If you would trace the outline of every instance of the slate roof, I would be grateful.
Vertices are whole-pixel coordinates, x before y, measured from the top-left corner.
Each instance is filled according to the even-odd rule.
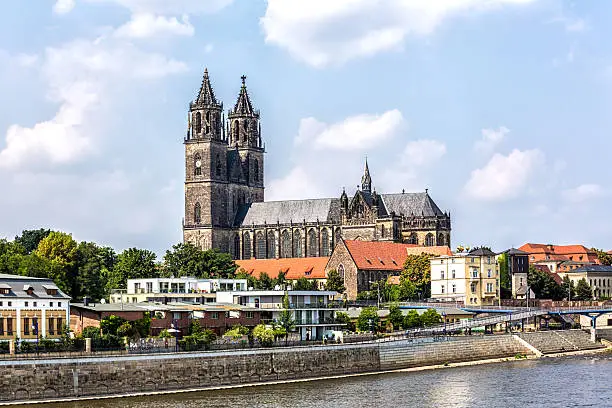
[[[524,251],[515,248],[511,248],[503,252],[505,254],[513,256],[519,255],[524,255],[524,256],[528,255],[528,253]]]
[[[496,253],[486,248],[478,248],[471,250],[469,253],[469,255],[478,256],[494,256],[497,254]]]
[[[583,272],[592,273],[604,273],[611,274],[612,272],[612,266],[602,265],[598,265],[595,264],[591,265],[586,265],[572,270],[567,272],[568,273],[585,273]]]
[[[261,225],[266,224],[270,225],[278,223],[282,224],[297,223],[301,223],[305,220],[308,223],[325,222],[340,223],[340,199],[329,198],[327,199],[316,199],[262,202],[247,204],[239,210],[234,224],[243,226],[254,225]]]
[[[0,294],[0,298],[17,298],[50,299],[69,299],[71,298],[60,290],[58,290],[56,295],[49,295],[45,287],[52,289],[57,288],[51,279],[29,277],[16,275],[0,274],[0,283],[4,289],[10,288],[10,292],[7,294]],[[24,289],[30,287],[34,290],[32,295],[28,295]]]
[[[285,272],[287,280],[296,280],[300,278],[315,279],[326,279],[325,269],[330,257],[306,257],[304,258],[259,259],[241,260],[235,261],[239,268],[244,270],[251,275],[257,278],[264,272],[273,279],[277,278],[279,271]]]
[[[381,194],[382,201],[389,215],[392,211],[397,215],[403,214],[405,216],[422,216],[443,216],[444,214],[430,197],[428,193],[399,193],[397,194]]]

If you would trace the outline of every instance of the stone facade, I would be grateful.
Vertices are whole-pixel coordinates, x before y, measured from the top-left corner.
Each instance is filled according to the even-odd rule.
[[[69,398],[128,394],[203,388],[227,385],[235,385],[372,372],[422,366],[497,358],[511,358],[518,354],[531,354],[529,350],[510,335],[458,338],[444,342],[412,344],[406,341],[352,345],[323,346],[269,350],[255,350],[208,353],[192,353],[107,357],[71,358],[49,359],[38,362],[30,360],[7,361],[3,366],[3,374],[0,378],[0,401],[32,401],[56,398]]]
[[[234,108],[229,111],[227,121],[223,115],[223,105],[215,97],[207,70],[196,100],[190,104],[188,130],[185,139],[185,206],[183,222],[183,240],[204,249],[215,248],[233,255],[233,259],[311,257],[328,256],[341,238],[359,240],[405,242],[427,246],[450,245],[451,235],[450,213],[442,212],[427,193],[378,194],[372,187],[372,181],[367,161],[361,185],[350,200],[344,190],[339,198],[270,202],[264,202],[264,145],[262,139],[259,111],[253,108],[243,77],[240,92]]]

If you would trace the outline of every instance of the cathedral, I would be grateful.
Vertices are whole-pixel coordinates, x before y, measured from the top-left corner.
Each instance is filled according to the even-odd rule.
[[[445,245],[450,246],[451,232],[450,213],[442,212],[426,191],[418,193],[379,194],[372,187],[372,178],[366,161],[360,187],[350,198],[344,190],[339,197],[331,198],[264,202],[264,146],[262,139],[259,110],[254,109],[248,93],[244,75],[236,102],[225,118],[223,103],[216,98],[206,69],[197,99],[189,104],[189,123],[185,140],[185,210],[183,222],[183,239],[203,249],[214,248],[231,254],[234,259],[308,257],[329,256],[340,239],[413,243],[424,246]]]

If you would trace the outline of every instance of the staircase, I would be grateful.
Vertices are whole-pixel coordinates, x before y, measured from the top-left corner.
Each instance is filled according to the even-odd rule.
[[[590,335],[580,330],[570,330],[566,331],[552,331],[521,333],[516,333],[516,335],[544,354],[550,354],[584,350],[591,350],[603,348],[605,346],[590,341]]]

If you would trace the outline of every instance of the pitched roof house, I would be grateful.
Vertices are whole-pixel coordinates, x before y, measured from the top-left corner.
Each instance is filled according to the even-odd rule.
[[[239,270],[243,270],[250,275],[259,279],[260,275],[264,272],[273,279],[277,278],[279,272],[284,272],[286,280],[297,280],[301,278],[312,279],[316,280],[318,288],[323,288],[326,280],[326,266],[330,257],[308,257],[306,258],[293,258],[261,259],[236,260]]]

